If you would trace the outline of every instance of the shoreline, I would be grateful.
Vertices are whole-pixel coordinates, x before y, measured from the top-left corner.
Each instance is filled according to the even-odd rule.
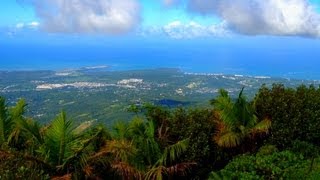
[[[226,76],[243,77],[247,77],[260,79],[264,79],[277,78],[291,80],[297,80],[316,81],[320,81],[320,73],[318,76],[314,76],[314,78],[307,77],[296,75],[304,72],[289,72],[285,74],[281,75],[274,75],[263,73],[234,73],[218,71],[206,72],[193,71],[189,68],[173,67],[134,67],[130,68],[126,67],[119,67],[119,65],[93,65],[91,66],[83,66],[71,68],[31,68],[0,68],[0,72],[11,72],[9,73],[16,72],[54,72],[59,74],[63,73],[67,73],[80,71],[87,71],[92,72],[96,71],[101,72],[105,71],[114,72],[138,71],[156,70],[165,69],[176,70],[186,75],[210,76]],[[314,74],[311,71],[310,74]]]

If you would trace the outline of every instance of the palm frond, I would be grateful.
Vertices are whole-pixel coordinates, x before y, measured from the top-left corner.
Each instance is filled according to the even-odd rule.
[[[238,123],[246,127],[251,128],[257,123],[257,117],[255,116],[255,112],[253,107],[252,104],[249,103],[243,95],[239,95],[238,99],[237,100],[234,105],[234,113],[238,120]]]
[[[185,140],[178,141],[178,142],[172,145],[165,148],[163,153],[160,159],[158,160],[157,164],[166,166],[169,163],[171,163],[177,160],[187,149],[189,143],[189,139],[185,139]]]
[[[122,140],[108,140],[103,148],[99,150],[100,151],[96,153],[89,158],[91,162],[92,161],[101,158],[103,158],[107,156],[108,155],[112,156],[113,160],[117,162],[128,162],[137,152],[137,150],[133,144],[132,141]]]
[[[128,135],[134,138],[138,137],[143,136],[143,135],[145,131],[145,127],[146,129],[144,121],[140,118],[138,117],[134,117],[130,123],[129,123],[128,127],[128,131],[130,135]]]
[[[253,128],[251,132],[254,134],[261,133],[268,133],[268,132],[270,128],[272,123],[270,119],[266,118],[265,119],[256,124]]]
[[[235,147],[241,144],[241,143],[243,139],[243,135],[240,133],[236,133],[232,131],[230,131],[226,132],[220,133],[213,137],[215,141],[219,146],[228,148]]]
[[[160,156],[161,154],[159,145],[156,141],[155,134],[155,125],[153,121],[149,121],[145,122],[140,118],[135,118],[129,125],[130,138],[135,146],[139,148],[137,152],[137,156],[139,160],[137,160],[136,166],[139,166],[142,170],[146,164],[140,163],[146,161],[148,165],[153,165]]]
[[[99,129],[99,131],[97,132],[88,139],[83,140],[79,143],[81,144],[78,148],[74,150],[73,155],[70,156],[66,158],[62,166],[60,167],[63,169],[71,164],[75,165],[78,164],[74,162],[78,162],[79,166],[83,169],[87,166],[89,157],[88,153],[89,155],[88,149],[91,144],[98,138],[100,137],[101,133],[103,133],[104,129]]]
[[[162,165],[156,166],[155,166],[148,171],[145,175],[145,178],[143,179],[150,180],[160,180],[169,178],[169,179],[175,176],[187,176],[188,174],[191,170],[192,166],[196,165],[196,163],[181,163],[168,167]]]
[[[6,100],[2,97],[0,97],[0,145],[2,145],[6,140],[6,135],[5,131],[6,131],[8,127],[6,127],[7,115],[7,109],[5,101]]]
[[[155,127],[156,129],[154,121],[149,121],[146,123],[146,127],[145,132],[146,136],[150,138],[154,138],[155,136],[155,131],[156,131]]]
[[[41,128],[42,128],[40,124],[37,122],[33,121],[30,119],[21,121],[20,120],[21,128],[33,137],[39,144],[43,144],[44,142],[43,135],[41,133]]]
[[[128,130],[128,123],[120,121],[118,122],[117,122],[113,125],[112,130],[113,128],[113,134],[112,132],[113,138],[118,139],[123,139],[127,137],[129,131]]]
[[[105,151],[110,152],[113,156],[115,160],[115,161],[128,162],[128,160],[136,154],[137,150],[133,144],[132,141],[122,140],[110,140],[112,141],[108,141],[105,148]]]
[[[25,100],[24,99],[20,99],[20,101],[19,99],[15,106],[10,108],[9,111],[12,119],[18,119],[22,118],[22,117],[25,112],[25,108],[27,105]]]
[[[125,162],[119,162],[112,164],[111,167],[118,176],[122,177],[122,179],[135,179],[139,180],[142,179],[142,172],[141,172],[137,169],[129,164]]]
[[[145,175],[144,179],[149,180],[163,180],[166,175],[168,174],[167,169],[165,166],[159,165],[161,166],[154,167],[148,171]]]
[[[20,99],[16,104],[16,105],[10,108],[9,109],[10,120],[13,125],[14,125],[12,130],[11,128],[11,132],[8,134],[8,138],[7,140],[8,144],[14,145],[22,144],[19,141],[22,136],[22,125],[25,120],[23,116],[25,112],[26,103],[24,99]]]
[[[73,133],[74,128],[72,124],[72,121],[66,119],[66,115],[65,112],[61,112],[58,116],[51,124],[49,128],[47,129],[46,134],[46,143],[47,147],[50,152],[50,157],[53,162],[54,163],[58,165],[62,164],[65,157],[68,149],[70,150],[71,148],[71,143],[73,139],[74,134]]]
[[[255,114],[255,110],[252,103],[249,103],[243,93],[245,88],[242,88],[239,94],[237,99],[233,102],[225,90],[219,90],[220,95],[213,101],[215,109],[217,110],[217,119],[216,124],[217,132],[214,137],[214,139],[219,146],[226,147],[228,148],[238,146],[243,140],[247,136],[251,135],[251,133],[256,133],[267,132],[270,126],[270,121],[265,120],[258,123],[258,119]]]
[[[232,109],[233,105],[233,103],[230,97],[229,98],[228,92],[224,90],[220,90],[220,95],[215,99],[214,104],[213,104],[216,109],[220,111],[227,109]]]
[[[109,129],[108,129],[104,126],[100,124],[101,125],[98,125],[93,128],[87,133],[85,134],[88,135],[90,139],[90,137],[96,137],[93,140],[94,149],[97,150],[101,149],[105,144],[106,141],[111,139],[112,138]]]
[[[236,121],[235,121],[237,118],[235,113],[234,104],[228,94],[228,92],[222,89],[220,90],[219,91],[219,96],[215,99],[213,104],[215,109],[219,112],[220,118],[221,121],[226,124],[230,126],[230,127],[234,126],[235,123],[236,125]]]
[[[142,145],[143,153],[143,154],[147,160],[149,165],[151,165],[161,156],[161,152],[160,147],[155,137],[155,125],[153,121],[148,121],[146,124],[146,130],[145,128],[144,136],[139,144],[141,147]]]
[[[21,135],[21,128],[16,126],[10,133],[8,137],[7,142],[9,146],[15,146],[19,144],[19,142]]]
[[[167,166],[167,171],[166,171],[168,175],[168,176],[172,176],[176,175],[181,176],[187,176],[190,172],[192,167],[196,165],[196,163],[186,162],[184,163],[179,163],[175,165],[168,167]]]

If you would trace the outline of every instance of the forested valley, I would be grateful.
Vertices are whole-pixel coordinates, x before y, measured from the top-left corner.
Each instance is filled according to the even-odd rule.
[[[7,104],[5,97],[0,97],[0,179],[153,179],[272,179],[320,179],[320,173],[320,88],[313,86],[286,87],[280,84],[275,84],[271,87],[262,86],[251,101],[240,88],[236,98],[232,98],[226,90],[221,89],[216,98],[209,100],[207,107],[184,107],[172,108],[147,104],[137,106],[133,104],[128,110],[135,116],[131,120],[115,122],[111,127],[101,124],[96,124],[89,121],[79,124],[63,110],[49,124],[42,124],[24,114],[28,107],[25,100],[21,99],[12,106]]]

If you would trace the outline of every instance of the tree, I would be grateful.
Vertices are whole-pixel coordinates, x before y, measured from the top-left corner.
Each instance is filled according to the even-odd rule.
[[[162,125],[158,125],[158,130],[154,120],[150,120],[145,122],[139,118],[135,118],[130,122],[129,127],[129,136],[132,137],[133,142],[137,148],[137,157],[143,161],[146,179],[162,179],[166,177],[183,176],[187,174],[189,169],[196,163],[190,162],[180,162],[178,158],[181,158],[182,154],[186,152],[189,146],[189,139],[184,139],[164,147],[159,143],[159,136],[159,131],[162,127]],[[157,112],[162,112],[161,110]]]
[[[89,159],[104,160],[98,164],[103,164],[107,172],[114,172],[116,176],[125,179],[162,179],[170,177],[171,178],[177,176],[185,176],[195,163],[191,162],[180,162],[179,159],[184,152],[188,149],[188,139],[178,141],[170,145],[163,147],[159,142],[156,135],[157,131],[156,124],[152,121],[145,121],[137,117],[136,117],[129,123],[119,122],[114,125],[111,140],[107,140],[104,147],[103,147]],[[93,162],[92,166],[95,166]]]
[[[6,105],[5,100],[3,97],[0,97],[0,145],[1,145],[6,142],[8,131],[8,114]]]
[[[87,164],[87,159],[91,151],[92,145],[95,139],[101,134],[102,130],[99,130],[94,134],[86,138],[84,131],[91,126],[84,126],[81,124],[78,126],[74,126],[73,121],[68,119],[65,112],[61,112],[48,126],[41,126],[37,123],[31,120],[29,121],[23,121],[18,127],[23,130],[24,134],[28,138],[27,141],[32,141],[33,143],[32,150],[28,156],[38,162],[45,165],[49,171],[51,171],[57,174],[63,175],[67,173],[70,174],[83,174],[82,172]]]
[[[303,85],[296,88],[290,88],[280,84],[274,84],[271,88],[264,86],[261,87],[255,98],[255,105],[258,117],[264,117],[268,116],[272,119],[272,123],[270,137],[268,140],[271,144],[277,145],[278,148],[285,149],[290,146],[291,146],[292,142],[296,140],[305,141],[320,146],[320,135],[319,131],[320,127],[320,88],[316,88],[312,85],[308,87]]]
[[[25,127],[28,123],[28,118],[24,117],[26,103],[24,99],[19,99],[15,106],[9,107],[7,107],[4,97],[0,97],[0,146],[6,146],[20,150],[26,150],[29,142],[27,140],[28,138],[25,131]]]
[[[145,175],[145,179],[155,179],[160,180],[169,178],[174,179],[174,177],[183,177],[187,175],[191,169],[191,167],[197,164],[193,162],[178,162],[178,158],[184,153],[185,153],[188,147],[189,141],[190,140],[187,139],[176,142],[176,143],[165,148],[161,154],[160,154],[159,158],[155,164],[151,166],[151,168],[147,171]]]
[[[217,132],[214,138],[215,141],[219,146],[229,148],[239,146],[243,142],[245,138],[249,137],[253,137],[257,134],[262,133],[267,133],[271,124],[271,120],[266,118],[261,121],[258,121],[253,105],[247,101],[243,94],[243,88],[240,92],[237,99],[233,101],[226,90],[221,89],[217,98],[211,101],[211,103],[214,107],[217,112],[218,119],[217,122]]]

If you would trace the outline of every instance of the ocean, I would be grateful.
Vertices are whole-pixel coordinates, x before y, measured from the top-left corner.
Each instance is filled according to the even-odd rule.
[[[234,42],[224,42],[214,41],[209,43],[205,41],[198,42],[190,41],[177,41],[169,43],[152,41],[127,44],[123,43],[103,45],[72,44],[64,45],[45,45],[33,44],[29,45],[21,44],[10,44],[0,45],[0,70],[54,70],[73,69],[82,67],[106,65],[110,66],[110,70],[124,70],[158,68],[178,68],[186,72],[219,73],[230,74],[253,75],[305,79],[320,80],[320,43],[316,40],[298,40],[285,39],[281,41],[274,42],[269,38],[264,38],[268,41],[245,40]]]

